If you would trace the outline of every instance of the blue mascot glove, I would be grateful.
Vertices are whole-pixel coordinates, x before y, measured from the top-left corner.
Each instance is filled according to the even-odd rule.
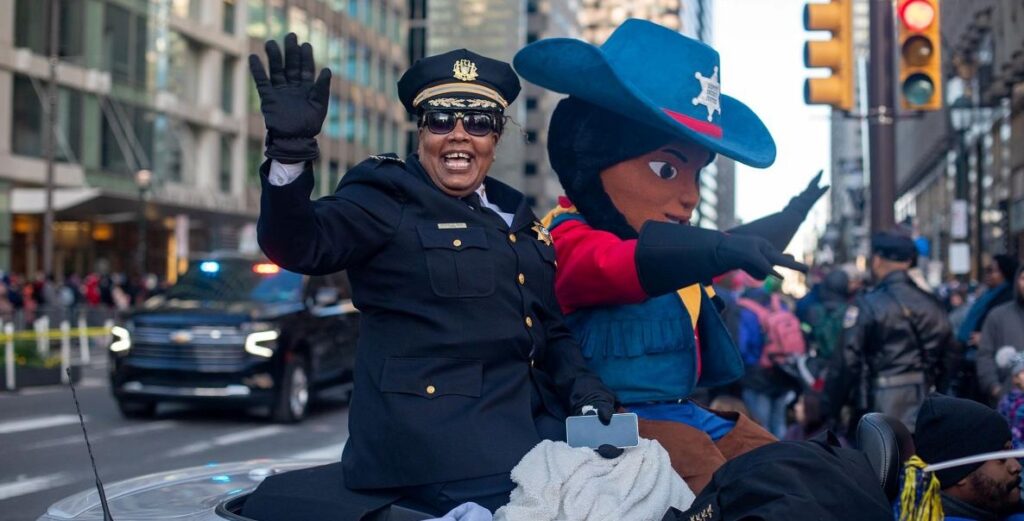
[[[327,114],[331,74],[328,68],[322,69],[314,82],[315,69],[312,46],[307,42],[299,46],[296,35],[290,32],[285,39],[285,50],[283,60],[278,44],[274,40],[267,41],[265,45],[269,68],[269,79],[257,55],[250,55],[250,68],[260,99],[262,112],[267,130],[267,143],[266,156],[282,163],[298,163],[315,159],[320,155],[316,138],[319,133]]]

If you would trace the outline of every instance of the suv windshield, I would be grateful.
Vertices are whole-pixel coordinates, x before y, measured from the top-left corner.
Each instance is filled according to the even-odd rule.
[[[211,301],[254,301],[270,303],[274,302],[297,301],[301,300],[302,276],[279,268],[273,264],[245,260],[231,259],[229,260],[208,260],[192,262],[188,269],[164,295],[168,299]]]

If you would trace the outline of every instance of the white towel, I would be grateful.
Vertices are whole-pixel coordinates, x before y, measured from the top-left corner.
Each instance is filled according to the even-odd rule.
[[[654,440],[641,439],[638,447],[628,449],[616,459],[605,459],[590,449],[569,447],[565,442],[543,441],[527,453],[510,474],[517,486],[511,493],[510,503],[496,511],[494,521],[660,521],[671,506],[686,511],[696,497],[671,466],[667,452]]]

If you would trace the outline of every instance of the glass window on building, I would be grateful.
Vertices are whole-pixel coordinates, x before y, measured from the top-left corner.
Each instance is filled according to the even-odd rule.
[[[344,58],[343,39],[334,34],[331,34],[328,41],[327,58],[327,67],[331,69],[332,74],[339,75],[342,73],[343,69]]]
[[[168,58],[169,73],[167,77],[167,90],[188,102],[196,102],[198,93],[199,50],[196,43],[175,31],[169,31]]]
[[[246,179],[249,186],[257,187],[261,185],[259,175],[259,169],[264,161],[264,149],[262,140],[249,138],[247,141],[246,152]]]
[[[42,156],[42,130],[43,120],[42,107],[35,89],[30,79],[17,73],[14,77],[12,102],[13,108],[13,117],[11,133],[12,149],[15,154],[38,157]]]
[[[266,4],[264,0],[248,0],[248,20],[247,31],[248,35],[254,38],[263,39],[268,38],[268,30]]]
[[[14,18],[14,41],[16,47],[27,48],[37,54],[49,54],[49,2],[44,3],[38,0],[16,0]],[[84,28],[81,22],[83,15],[83,2],[79,0],[61,0],[59,10],[59,23],[58,54],[63,60],[75,63],[82,63],[84,59],[83,38]]]
[[[191,133],[187,125],[180,120],[176,120],[158,112],[154,117],[153,129],[154,135],[153,143],[154,153],[152,157],[153,169],[154,174],[157,178],[180,183],[182,179],[185,143],[191,142]]]
[[[369,142],[369,117],[368,110],[364,108],[360,108],[358,114],[356,123],[357,127],[357,142],[363,146],[368,148]]]
[[[357,82],[357,72],[360,46],[355,39],[349,39],[348,42],[346,66],[345,75],[349,81]]]
[[[286,22],[284,0],[268,0],[270,38],[281,40],[285,34]]]
[[[331,8],[336,12],[344,12],[347,8],[347,0],[331,0]]]
[[[360,5],[360,11],[362,18],[362,23],[369,28],[373,28],[374,11],[373,6],[374,1],[370,0],[359,0],[362,5]]]
[[[41,157],[45,154],[44,148],[43,130],[44,120],[42,101],[45,97],[47,85],[40,80],[35,83],[27,76],[15,74],[13,85],[13,113],[11,147],[14,154],[36,157]],[[57,102],[57,132],[55,146],[55,156],[58,161],[77,161],[81,156],[82,130],[81,126],[82,94],[78,91],[59,87]]]
[[[221,107],[224,112],[228,114],[233,114],[235,76],[236,60],[229,56],[224,56],[222,64],[221,91]]]
[[[115,4],[108,4],[104,12],[104,33],[103,46],[107,69],[111,74],[112,79],[116,82],[140,88],[146,84],[147,64],[146,52],[148,47],[147,34],[147,22],[145,16],[137,14]]]
[[[220,191],[226,193],[231,193],[232,154],[232,144],[233,138],[229,135],[222,134],[220,137],[220,156],[218,176],[218,182]]]
[[[378,83],[377,87],[381,92],[387,92],[389,88],[388,74],[390,68],[385,60],[382,57],[379,61],[377,70],[378,74]]]
[[[341,100],[339,96],[332,93],[329,100],[327,120],[327,134],[329,137],[337,139],[341,137],[341,130],[342,124],[341,117]]]
[[[355,143],[356,138],[355,134],[356,132],[356,119],[355,106],[352,101],[346,101],[345,115],[344,136],[346,141]]]
[[[363,47],[360,59],[360,83],[365,86],[370,86],[373,79],[372,70],[374,61],[371,50],[367,47]]]
[[[295,32],[299,42],[307,42],[310,38],[310,33],[309,20],[306,11],[302,9],[294,6],[289,8],[288,13],[288,32]]]
[[[426,5],[426,0],[409,0],[410,15],[410,19],[415,20],[421,20],[425,19],[427,14]]]
[[[376,132],[376,141],[374,149],[374,153],[390,152],[391,150],[387,147],[386,138],[387,134],[386,129],[387,122],[383,115],[379,115],[377,119]]]
[[[325,55],[324,53],[328,48],[327,40],[328,42],[327,26],[323,19],[313,19],[310,23],[310,34],[309,41],[315,51],[321,54],[315,54],[314,59],[318,61],[317,72],[314,73],[319,75],[319,68],[323,67]]]
[[[236,9],[235,0],[223,0],[223,12],[222,25],[224,33],[234,34],[236,26]]]
[[[171,0],[171,10],[172,14],[182,18],[190,18],[194,20],[200,20],[200,0]]]
[[[333,159],[328,162],[327,190],[332,194],[337,186],[340,176],[340,165],[338,161]]]
[[[354,20],[358,18],[359,14],[359,2],[362,0],[348,0],[348,16]]]

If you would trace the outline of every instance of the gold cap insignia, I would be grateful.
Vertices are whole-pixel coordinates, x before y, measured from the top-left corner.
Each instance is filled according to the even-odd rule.
[[[464,81],[473,81],[478,77],[476,64],[467,59],[461,59],[456,61],[453,68],[454,78]]]

